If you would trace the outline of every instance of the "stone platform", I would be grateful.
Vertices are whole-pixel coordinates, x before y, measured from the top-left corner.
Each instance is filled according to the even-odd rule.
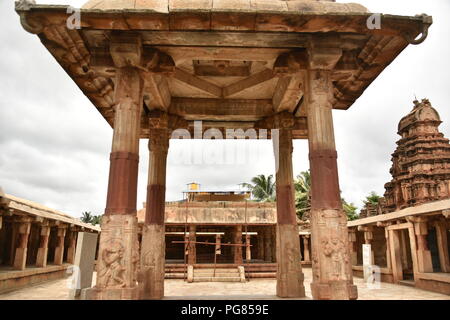
[[[276,290],[276,279],[253,279],[245,283],[210,283],[206,282],[192,283],[183,282],[182,280],[165,280],[165,300],[171,300],[175,299],[180,300],[190,299],[195,300],[206,300],[210,299],[225,300],[237,299],[242,300],[255,300],[280,299],[275,296]],[[381,283],[379,289],[368,289],[361,278],[355,278],[354,282],[358,286],[359,300],[450,300],[450,296],[426,291],[411,287],[386,283]],[[21,289],[5,294],[0,294],[0,300],[28,300],[32,299],[43,300],[64,300],[69,299],[69,289],[67,288],[68,280],[57,280]],[[306,296],[308,296],[302,300],[311,299],[310,285],[311,279],[311,269],[304,268]]]

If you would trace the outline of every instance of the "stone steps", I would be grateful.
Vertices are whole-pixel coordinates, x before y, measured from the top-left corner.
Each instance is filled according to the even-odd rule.
[[[215,273],[213,268],[203,268],[195,269],[194,267],[193,274],[193,282],[241,282],[242,280],[241,274],[239,268],[219,268],[215,269]]]

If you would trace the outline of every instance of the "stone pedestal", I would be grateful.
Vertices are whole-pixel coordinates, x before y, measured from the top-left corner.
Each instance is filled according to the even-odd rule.
[[[76,248],[74,257],[73,262],[74,267],[73,272],[74,272],[73,276],[72,287],[69,295],[72,299],[80,295],[82,289],[91,288],[92,284],[93,275],[98,236],[96,233],[79,232],[77,237]]]
[[[335,145],[331,102],[333,98],[333,86],[331,80],[331,73],[327,70],[333,67],[328,65],[320,66],[323,61],[336,61],[340,55],[339,49],[330,49],[327,54],[333,55],[328,59],[314,55],[314,49],[310,53],[310,69],[307,73],[307,95],[306,100],[308,108],[308,132],[310,156],[311,183],[312,187],[311,194],[311,220],[313,280],[311,284],[311,290],[314,299],[357,299],[357,289],[353,284],[352,271],[347,228],[347,218],[342,207],[338,178],[337,161],[337,155]]]
[[[127,215],[106,215],[102,217],[101,231],[102,229],[97,265],[97,281],[96,285],[92,290],[90,297],[101,300],[126,300],[138,298],[138,291],[137,280],[139,256],[138,225],[136,216]]]

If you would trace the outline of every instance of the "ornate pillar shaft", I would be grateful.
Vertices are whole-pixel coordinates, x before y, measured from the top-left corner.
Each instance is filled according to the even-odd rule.
[[[299,238],[299,231],[296,218],[292,163],[292,153],[293,149],[292,140],[292,130],[280,126],[278,137],[278,142],[273,138],[275,157],[279,159],[276,173],[277,215],[276,245],[277,249],[276,253],[277,267],[277,296],[282,297],[305,297],[305,291],[303,281],[304,279],[301,267],[300,245]]]
[[[304,253],[303,256],[305,262],[310,262],[310,258],[309,241],[309,235],[305,235],[303,238]]]
[[[69,245],[67,249],[67,263],[73,264],[74,262],[75,257],[75,253],[77,237],[77,232],[75,231],[69,230]]]
[[[39,267],[46,267],[47,265],[48,247],[50,231],[50,227],[47,222],[46,224],[42,224],[41,228],[40,237],[40,242],[37,254],[36,262],[36,266]]]
[[[259,228],[258,230],[257,241],[257,245],[258,259],[263,260],[264,260],[264,233],[262,228]]]
[[[156,117],[151,117],[149,121],[150,134],[149,137],[149,148],[150,152],[147,193],[147,202],[145,220],[143,228],[141,260],[141,272],[140,295],[140,299],[162,299],[164,295],[165,253],[165,226],[164,222],[165,214],[166,167],[169,144],[168,118],[167,114],[160,114]]]
[[[446,223],[445,219],[441,219],[443,220],[438,220],[435,224],[437,240],[438,249],[441,269],[441,272],[450,272],[450,262],[449,258],[448,239],[448,232],[446,227]]]
[[[13,265],[14,269],[19,270],[24,270],[26,266],[28,240],[31,228],[31,223],[28,221],[20,221],[18,227],[18,244],[15,250],[14,260]]]
[[[309,152],[312,190],[311,191],[311,223],[313,280],[311,284],[313,299],[357,299],[357,290],[353,283],[351,262],[348,241],[347,218],[342,208],[338,178],[337,161],[337,155],[335,145],[331,103],[333,96],[333,86],[331,80],[331,72],[323,69],[312,69],[307,71],[307,86],[308,126]]]
[[[194,225],[190,225],[189,228],[189,239],[188,258],[188,264],[192,265],[196,263],[196,243],[195,245],[196,237],[196,226]]]
[[[357,265],[357,251],[356,234],[356,230],[354,229],[350,229],[348,230],[349,242],[349,248],[352,266]]]
[[[268,228],[267,228],[263,230],[264,240],[264,260],[267,262],[273,262],[273,257],[274,259],[272,248],[277,244],[273,243],[272,232],[272,230]]]
[[[243,259],[242,246],[236,246],[233,246],[234,258],[234,263],[238,265],[242,265],[243,263]],[[242,244],[242,227],[243,226],[239,225],[234,227],[235,228],[233,234],[233,243],[236,244]]]
[[[428,228],[427,219],[424,217],[420,217],[416,218],[411,218],[410,221],[414,223],[414,232],[416,236],[417,242],[417,252],[418,272],[433,272],[433,269],[431,253],[428,246],[427,236],[428,234]]]
[[[246,260],[249,261],[251,260],[251,239],[249,234],[246,234]]]
[[[102,219],[97,269],[97,280],[96,285],[92,291],[92,298],[99,299],[137,299],[138,295],[137,284],[137,278],[139,255],[138,224],[136,214],[137,186],[139,151],[140,121],[143,100],[142,93],[143,83],[139,69],[129,66],[132,55],[131,51],[135,48],[137,57],[133,64],[139,64],[140,54],[140,39],[131,36],[126,39],[119,39],[114,36],[111,41],[110,48],[111,55],[116,65],[116,73],[114,99],[114,129],[110,162],[110,168],[107,199],[105,214]],[[122,57],[124,63],[119,63]]]
[[[59,226],[57,230],[57,245],[55,249],[54,260],[54,264],[57,265],[62,265],[63,263],[64,249],[64,245],[67,228],[67,226]]]

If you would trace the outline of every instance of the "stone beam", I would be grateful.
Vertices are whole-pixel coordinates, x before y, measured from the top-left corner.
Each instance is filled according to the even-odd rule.
[[[262,71],[252,75],[244,79],[230,85],[224,88],[223,89],[223,97],[231,96],[247,89],[249,89],[260,84],[273,79],[273,71],[269,69],[266,69]]]
[[[272,101],[267,99],[250,100],[248,99],[210,99],[188,98],[173,98],[169,110],[170,114],[175,114],[188,120],[204,120],[227,121],[255,121],[272,114]]]
[[[210,82],[193,75],[188,72],[178,68],[176,68],[172,78],[182,82],[187,85],[195,88],[212,95],[219,98],[222,97],[222,88]]]
[[[171,101],[171,95],[168,83],[166,78],[158,74],[152,73],[146,73],[143,75],[144,81],[143,98],[146,105],[150,110],[156,109],[161,110],[167,111],[170,105]]]
[[[288,111],[292,113],[296,112],[296,113],[300,114],[296,109],[303,96],[304,92],[303,84],[304,80],[304,74],[299,72],[293,74],[289,76],[282,77],[278,80],[274,95],[272,99],[274,110],[276,112]]]

